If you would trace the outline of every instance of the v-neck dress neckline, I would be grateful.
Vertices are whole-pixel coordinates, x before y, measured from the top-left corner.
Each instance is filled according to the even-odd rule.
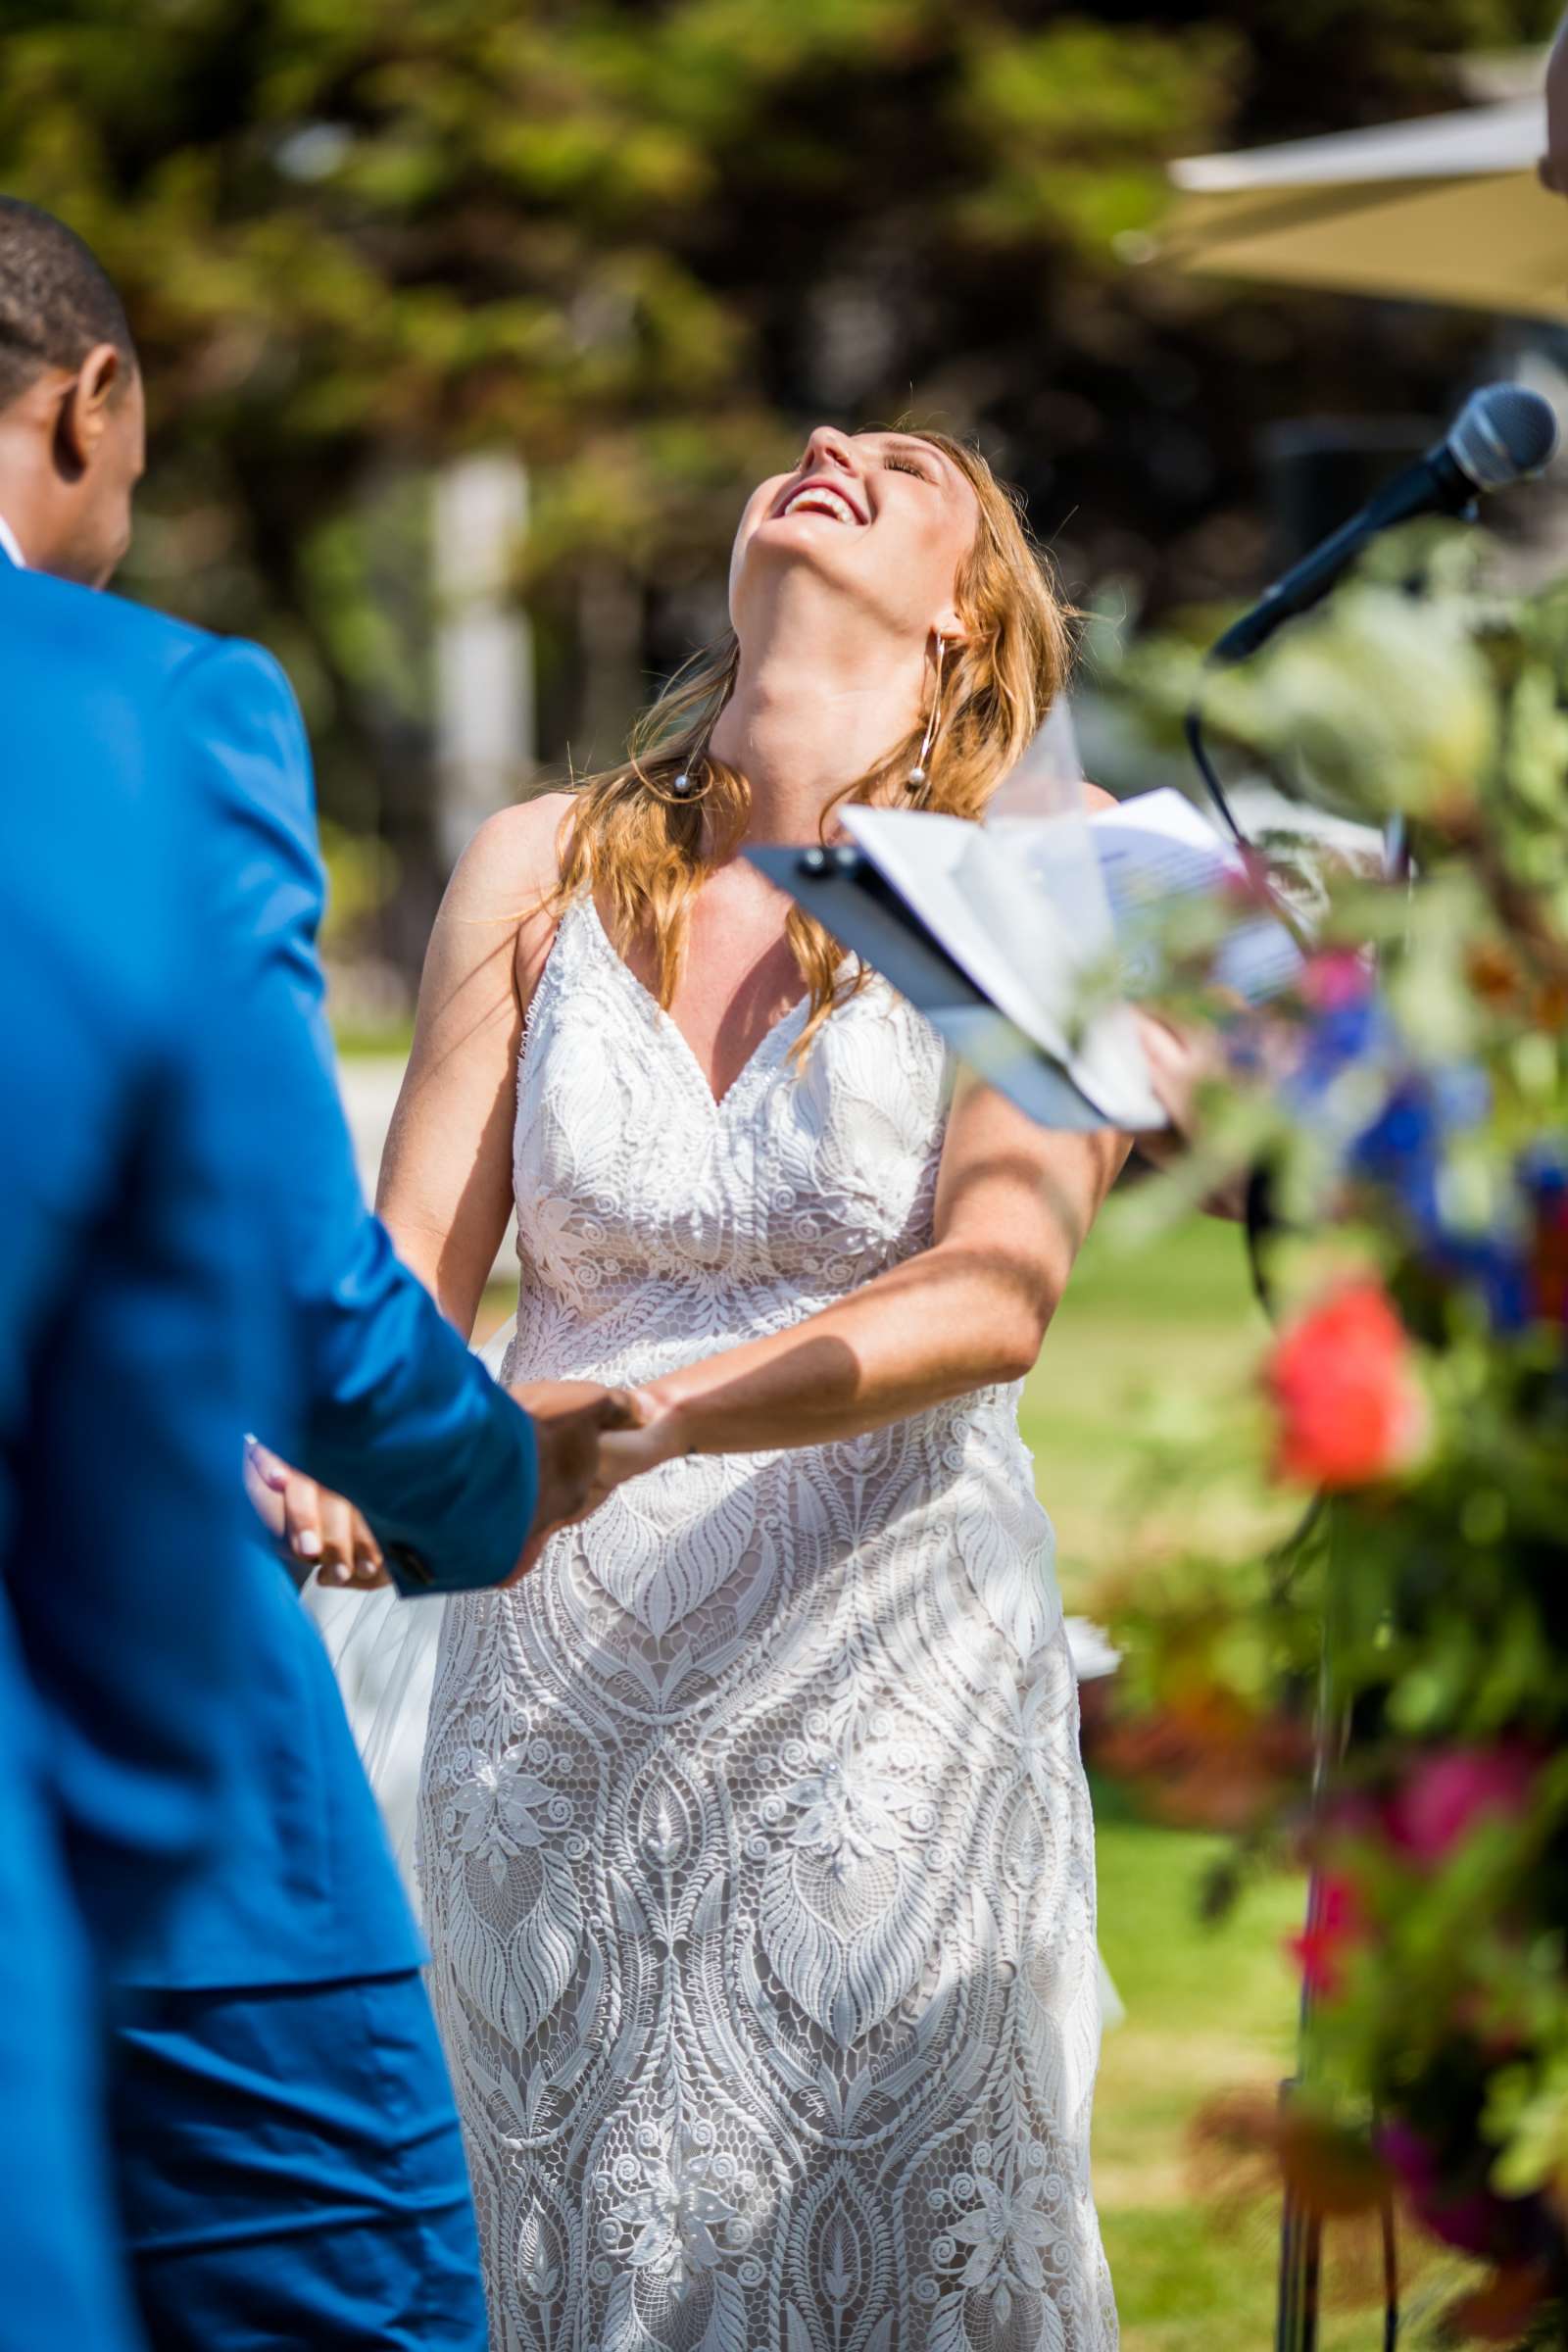
[[[810,999],[804,995],[783,1014],[770,1024],[723,1093],[716,1093],[689,1039],[671,1014],[638,977],[610,937],[591,892],[579,903],[602,954],[616,967],[644,1014],[656,1029],[670,1036],[677,1054],[707,1099],[714,1116],[722,1118],[750,1082],[771,1066],[774,1054],[798,1032]]]

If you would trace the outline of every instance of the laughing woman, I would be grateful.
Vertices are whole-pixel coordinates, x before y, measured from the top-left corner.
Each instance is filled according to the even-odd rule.
[[[520,1587],[447,1603],[420,1796],[421,1872],[436,1996],[466,2125],[498,2351],[1108,2352],[1116,2326],[1089,2181],[1089,2125],[1098,2037],[1092,1831],[1051,1539],[1017,1429],[1017,1395],[1124,1149],[1119,1139],[1040,1133],[983,1087],[957,1097],[941,1042],[883,983],[855,969],[738,855],[750,842],[816,843],[848,798],[978,815],[1063,682],[1064,617],[1010,504],[976,455],[939,435],[815,432],[797,470],[755,491],[733,550],[730,636],[651,712],[627,765],[489,821],[460,866],[434,939],[381,1200],[398,1245],[465,1331],[513,1214],[523,1267],[512,1365],[640,1388],[648,1426],[616,1441],[615,1488],[589,1520],[557,1534]]]

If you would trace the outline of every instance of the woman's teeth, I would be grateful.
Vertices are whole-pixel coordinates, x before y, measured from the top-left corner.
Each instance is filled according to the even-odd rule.
[[[854,525],[860,519],[849,503],[833,491],[816,486],[804,489],[789,500],[782,511],[785,515],[799,512],[809,511],[819,512],[840,522]]]

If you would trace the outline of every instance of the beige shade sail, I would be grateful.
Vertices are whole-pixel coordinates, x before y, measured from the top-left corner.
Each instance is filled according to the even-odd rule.
[[[1540,187],[1535,166],[1544,147],[1544,102],[1533,97],[1393,125],[1234,154],[1186,159],[1170,168],[1179,196],[1157,238],[1156,258],[1190,271],[1488,310],[1506,315],[1568,321],[1568,201]]]

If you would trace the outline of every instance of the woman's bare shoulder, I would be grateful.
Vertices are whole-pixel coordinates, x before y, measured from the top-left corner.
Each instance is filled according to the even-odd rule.
[[[1084,778],[1083,785],[1084,805],[1091,814],[1118,806],[1116,796]]]
[[[567,791],[549,792],[498,811],[481,823],[463,854],[453,879],[453,892],[461,891],[468,905],[512,906],[521,912],[554,890],[559,877],[561,829],[575,797]]]
[[[555,936],[556,920],[550,905],[559,877],[558,837],[573,796],[560,791],[500,810],[483,822],[466,846],[448,884],[432,938],[421,994],[442,997],[464,984],[467,976],[490,966],[498,949],[506,952],[507,987],[526,1005]]]

